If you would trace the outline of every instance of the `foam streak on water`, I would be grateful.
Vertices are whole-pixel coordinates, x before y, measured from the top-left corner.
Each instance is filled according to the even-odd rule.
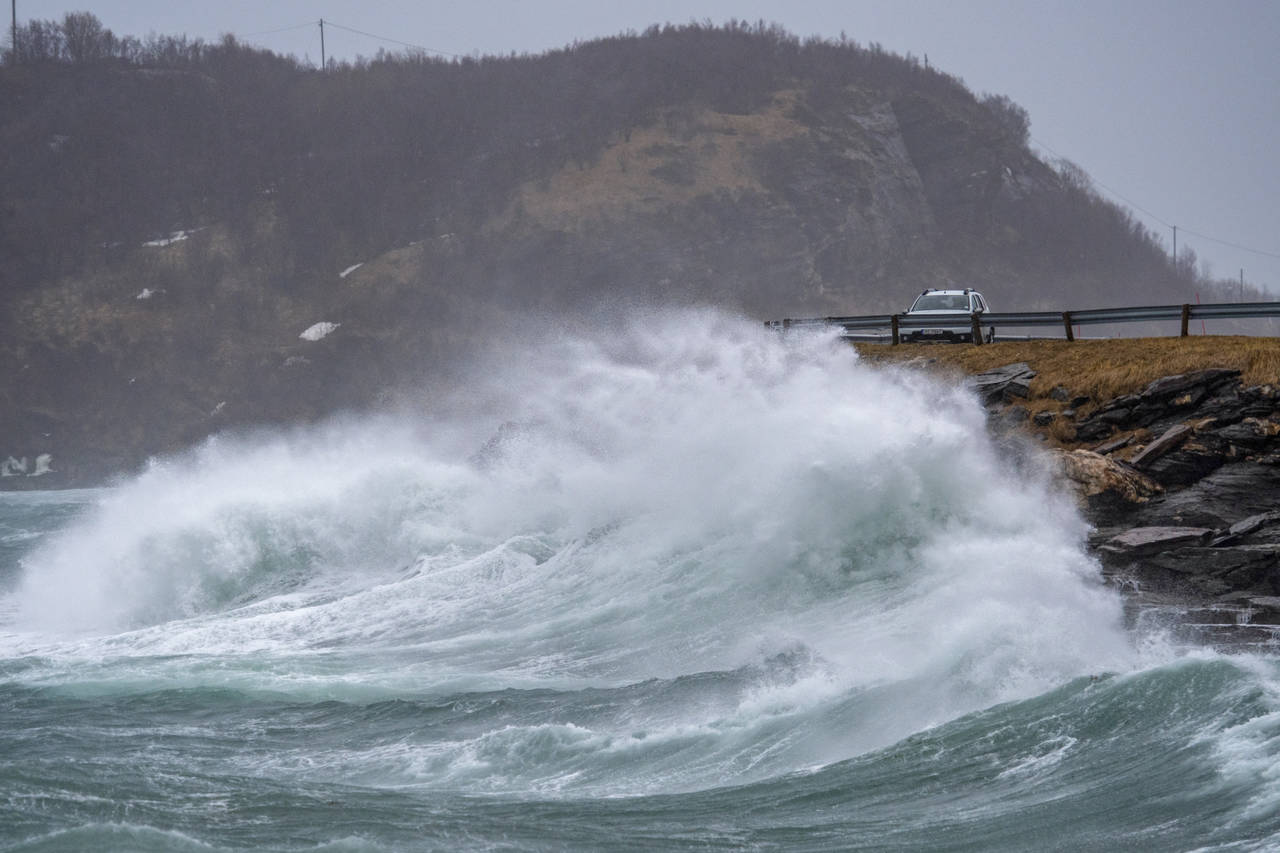
[[[1121,626],[1121,606],[1082,547],[1084,525],[1029,454],[1013,460],[987,437],[982,410],[964,389],[923,374],[870,368],[833,337],[776,334],[711,312],[664,315],[607,334],[555,340],[480,365],[465,395],[430,401],[431,415],[354,418],[305,431],[220,437],[114,488],[77,494],[52,513],[48,497],[8,496],[0,504],[8,561],[0,570],[0,709],[24,723],[1,732],[17,776],[0,769],[0,810],[21,838],[218,839],[235,847],[248,837],[203,832],[222,810],[288,801],[289,814],[306,814],[309,802],[394,792],[383,826],[420,826],[441,796],[608,803],[609,798],[697,792],[706,799],[653,805],[664,813],[768,814],[794,825],[783,791],[812,784],[799,800],[859,803],[874,824],[887,803],[903,801],[902,839],[923,844],[947,821],[998,835],[1046,797],[1084,804],[1064,778],[1087,778],[1112,791],[1103,754],[1164,755],[1150,772],[1195,779],[1200,803],[1220,802],[1245,826],[1270,825],[1279,797],[1273,758],[1280,748],[1273,662],[1224,666],[1209,660],[1150,670]],[[477,827],[504,811],[461,802],[443,817],[493,840]],[[343,845],[351,826],[340,821],[324,832],[299,824],[296,837]],[[627,809],[584,804],[583,821],[628,820]],[[1151,732],[1130,724],[1129,712],[1167,719]],[[928,794],[934,777],[961,787]],[[1145,822],[1130,838],[1161,839]],[[134,812],[112,806],[126,789]],[[1043,825],[1075,820],[1055,811]]]

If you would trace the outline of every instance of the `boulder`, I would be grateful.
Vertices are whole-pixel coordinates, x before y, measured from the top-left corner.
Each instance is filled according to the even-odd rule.
[[[1146,401],[1169,399],[1201,389],[1206,390],[1220,382],[1240,376],[1240,370],[1221,368],[1211,368],[1203,370],[1163,377],[1148,384],[1137,396]]]
[[[1114,425],[1101,420],[1088,419],[1076,427],[1075,437],[1077,441],[1088,442],[1095,442],[1110,437],[1114,431]]]
[[[1220,547],[1224,545],[1231,544],[1264,528],[1280,523],[1280,511],[1271,511],[1250,516],[1233,524],[1225,531],[1218,534],[1210,543],[1212,547]]]
[[[1099,549],[1105,552],[1127,556],[1138,556],[1162,553],[1182,546],[1193,545],[1206,545],[1218,531],[1211,528],[1159,526],[1132,528],[1108,539]]]
[[[1192,485],[1231,460],[1222,453],[1208,448],[1200,442],[1188,441],[1181,448],[1167,453],[1154,461],[1148,461],[1144,466],[1144,472],[1168,489]]]
[[[1112,439],[1092,448],[1093,452],[1105,456],[1110,454],[1129,445],[1134,439],[1134,435],[1131,434]]]
[[[1132,409],[1121,407],[1119,408],[1108,408],[1107,410],[1101,411],[1096,415],[1097,420],[1107,424],[1116,425],[1122,424],[1128,421],[1132,413]]]
[[[1255,417],[1245,416],[1238,422],[1213,430],[1213,435],[1245,453],[1253,453],[1263,450],[1280,432],[1280,425],[1270,420],[1261,420]]]
[[[1055,455],[1061,470],[1073,487],[1079,501],[1095,518],[1115,514],[1121,515],[1136,506],[1146,503],[1163,491],[1161,486],[1143,473],[1110,458],[1088,450],[1076,450],[1069,452],[1058,451]]]
[[[1158,438],[1149,444],[1130,461],[1135,468],[1143,469],[1156,459],[1173,449],[1190,437],[1193,431],[1191,427],[1185,424],[1179,424],[1170,428]]]
[[[1097,408],[1096,413],[1100,414],[1120,409],[1131,409],[1142,402],[1140,396],[1135,394],[1129,394],[1116,397],[1102,404]]]
[[[1000,402],[1009,402],[1015,397],[1027,398],[1029,394],[1029,383],[1037,375],[1025,361],[1000,367],[974,375],[970,379],[971,384],[984,405]]]

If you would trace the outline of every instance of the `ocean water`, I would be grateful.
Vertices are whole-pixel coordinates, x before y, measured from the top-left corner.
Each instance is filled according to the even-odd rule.
[[[1121,601],[1082,546],[1086,528],[1033,451],[993,444],[980,409],[965,392],[917,373],[869,368],[831,337],[776,334],[712,312],[690,312],[492,355],[463,394],[420,401],[417,412],[353,417],[309,429],[221,436],[106,489],[0,494],[0,851],[400,850],[1280,850],[1280,665],[1264,653],[1226,655],[1125,626]]]

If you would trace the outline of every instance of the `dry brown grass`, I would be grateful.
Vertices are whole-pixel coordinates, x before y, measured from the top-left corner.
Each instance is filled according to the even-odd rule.
[[[934,359],[937,365],[954,367],[966,373],[976,373],[1003,365],[1026,361],[1038,374],[1031,384],[1031,402],[1046,396],[1056,385],[1066,387],[1072,394],[1102,400],[1137,391],[1159,377],[1212,367],[1240,369],[1245,385],[1280,384],[1280,338],[1233,336],[1193,336],[1079,341],[1017,341],[978,346],[969,345],[907,344],[896,347],[871,344],[855,344],[861,355],[871,361],[905,361],[916,358]]]
[[[511,207],[495,221],[497,225],[507,225],[522,216],[548,227],[575,229],[599,217],[607,218],[626,209],[657,210],[716,191],[764,191],[752,161],[753,153],[763,145],[803,134],[806,129],[790,116],[798,95],[792,91],[778,92],[770,108],[748,115],[725,114],[706,110],[632,131],[627,139],[614,142],[592,165],[568,165],[548,180],[523,185]],[[687,168],[687,180],[674,182],[655,176],[655,170],[675,160]]]
[[[1070,397],[1088,397],[1091,401],[1079,410],[1084,415],[1101,402],[1139,390],[1159,377],[1208,368],[1240,369],[1244,385],[1280,385],[1280,338],[1233,336],[1194,336],[1076,341],[1034,341],[1000,342],[988,345],[905,344],[896,347],[874,344],[855,344],[861,356],[872,362],[902,363],[915,359],[927,359],[930,368],[944,372],[949,369],[971,374],[1016,362],[1027,362],[1037,374],[1030,386],[1030,396],[1024,405],[1032,415],[1044,411],[1062,411],[1068,404],[1048,396],[1056,386],[1067,388]],[[1073,446],[1074,429],[1061,418],[1042,431],[1053,445]]]

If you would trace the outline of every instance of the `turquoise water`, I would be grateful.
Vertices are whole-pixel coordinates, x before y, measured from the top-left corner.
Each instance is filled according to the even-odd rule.
[[[483,369],[463,398],[434,401],[431,415],[362,417],[303,431],[221,437],[109,489],[0,495],[0,850],[592,850],[596,849],[969,850],[1251,850],[1280,848],[1280,667],[1266,654],[1224,655],[1125,627],[1121,605],[1083,549],[1084,526],[1034,453],[993,446],[971,399],[914,374],[871,371],[828,338],[780,338],[731,319],[696,313],[600,341],[565,341]]]

